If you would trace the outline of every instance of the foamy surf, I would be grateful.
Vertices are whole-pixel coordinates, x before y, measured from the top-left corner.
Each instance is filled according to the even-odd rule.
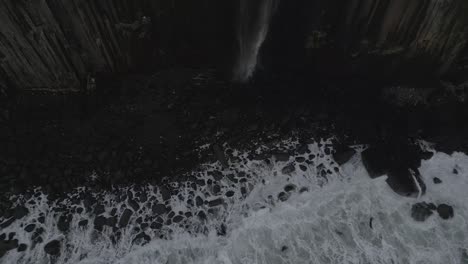
[[[0,263],[198,263],[416,263],[468,263],[467,219],[468,213],[468,156],[457,152],[451,156],[438,152],[429,160],[422,162],[420,172],[427,186],[426,194],[418,199],[401,197],[392,191],[383,177],[371,181],[358,155],[339,169],[325,149],[327,142],[308,144],[308,153],[292,155],[287,161],[247,159],[248,154],[234,150],[230,169],[221,170],[219,163],[207,164],[192,174],[194,183],[174,183],[172,196],[164,202],[167,193],[156,187],[132,188],[94,195],[104,208],[103,216],[116,221],[118,227],[126,208],[133,212],[126,226],[118,229],[105,224],[100,232],[95,230],[96,216],[85,208],[83,200],[72,198],[87,192],[84,188],[77,190],[68,200],[51,204],[44,194],[31,197],[18,197],[18,203],[24,203],[29,210],[28,215],[0,232],[8,234],[13,231],[18,242],[29,244],[25,252],[10,251],[0,259]],[[411,206],[418,201],[452,204],[456,213],[452,219],[444,220],[435,213],[423,223],[411,219]],[[74,212],[67,232],[62,232],[59,227],[60,211],[56,208],[66,208]],[[54,258],[44,252],[44,245],[53,240],[61,241],[60,253]],[[33,246],[33,236],[39,228],[44,229],[40,236],[43,241]],[[155,213],[155,205],[163,205],[171,210]],[[34,232],[25,232],[25,227],[31,223],[36,225]],[[298,142],[283,142],[287,148],[296,148]],[[433,184],[433,177],[441,178],[442,184]],[[79,227],[82,220],[88,220],[88,225]],[[138,203],[138,207],[130,202],[129,196]],[[152,223],[162,223],[156,228],[151,227]],[[44,223],[37,221],[43,215]],[[147,198],[140,199],[144,192]]]

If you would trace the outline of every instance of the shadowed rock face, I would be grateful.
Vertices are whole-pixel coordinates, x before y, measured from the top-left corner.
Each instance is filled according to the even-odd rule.
[[[86,80],[88,73],[103,72],[126,72],[130,71],[145,72],[174,65],[202,65],[223,64],[221,54],[230,54],[224,48],[234,42],[234,33],[230,26],[234,27],[233,16],[230,5],[231,1],[217,1],[209,0],[198,2],[184,2],[169,0],[149,1],[145,0],[93,1],[59,0],[27,1],[3,0],[0,3],[0,87],[8,81],[20,89],[54,91],[78,91]]]
[[[244,0],[188,2],[164,0],[80,1],[70,0],[24,1],[0,0],[0,87],[11,86],[24,90],[67,91],[78,91],[84,86],[89,73],[102,72],[117,73],[130,71],[147,72],[179,65],[203,67],[232,65],[234,61],[251,61],[240,58],[246,54],[236,42],[238,24],[235,18],[241,7],[253,9],[243,11],[251,15],[249,19],[262,22],[270,16],[258,11],[258,6],[253,4],[239,5]],[[464,0],[353,0],[347,1],[337,0],[293,1],[280,1],[266,36],[265,30],[261,30],[261,38],[266,38],[260,53],[262,67],[280,72],[294,65],[302,65],[310,72],[329,75],[344,74],[370,75],[379,77],[441,75],[461,74],[466,71],[468,23],[464,15],[468,9]],[[254,42],[243,47],[258,47],[258,34],[250,39]],[[246,69],[240,66],[235,63],[234,67]]]
[[[324,1],[281,1],[275,23],[271,27],[271,34],[265,57],[271,57],[277,69],[284,65],[302,64],[311,72],[329,75],[360,75],[392,78],[396,76],[427,77],[427,74],[438,76],[454,73],[466,68],[466,51],[468,31],[468,23],[463,14],[468,6],[464,1],[454,0],[442,1],[436,0],[422,1],[386,0],[355,0],[347,1],[334,0]],[[296,37],[295,42],[287,41]],[[302,40],[298,36],[305,36]],[[276,57],[281,59],[275,62]]]

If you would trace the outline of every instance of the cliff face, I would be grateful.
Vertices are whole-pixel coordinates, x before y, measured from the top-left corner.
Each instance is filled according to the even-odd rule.
[[[285,56],[280,65],[291,64],[300,61],[313,67],[315,71],[327,74],[355,74],[387,76],[411,75],[418,76],[429,74],[440,76],[458,71],[463,68],[468,36],[468,20],[465,15],[468,7],[467,2],[460,0],[417,0],[413,1],[397,0],[356,0],[344,1],[340,0],[322,1],[311,1],[281,2],[279,9],[282,14],[278,14],[276,24],[272,26],[272,35],[270,41],[277,44],[270,44],[270,52],[275,55],[288,50],[292,56]],[[303,36],[298,45],[287,41],[295,36]],[[290,20],[289,26],[283,25]]]
[[[87,76],[99,72],[115,73],[132,71],[143,72],[176,65],[195,66],[214,66],[225,65],[234,61],[236,40],[236,18],[240,0],[219,1],[135,0],[0,0],[0,87],[10,87],[25,90],[66,91],[78,91],[85,85]],[[328,74],[369,74],[383,76],[408,75],[440,75],[466,72],[468,48],[467,50],[468,21],[465,17],[468,7],[464,0],[318,0],[312,1],[299,0],[295,1],[281,1],[271,23],[261,54],[264,66],[271,65],[280,71],[290,65],[305,64],[313,71]]]
[[[233,24],[229,4],[211,0],[203,0],[196,3],[171,0],[148,1],[144,0],[36,0],[32,1],[20,0],[0,0],[0,58],[2,73],[0,83],[13,85],[21,89],[33,90],[68,91],[79,90],[88,74],[100,72],[150,71],[159,66],[163,67],[172,64],[186,64],[197,60],[199,64],[213,64],[214,56],[206,58],[205,54],[219,54],[222,46],[229,47],[231,32],[225,26]]]

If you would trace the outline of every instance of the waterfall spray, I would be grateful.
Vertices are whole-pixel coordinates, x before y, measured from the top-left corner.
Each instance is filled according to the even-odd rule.
[[[272,17],[276,9],[279,0],[260,0],[256,1],[248,0],[239,0],[240,2],[239,10],[238,35],[239,51],[237,61],[234,70],[234,78],[236,81],[245,82],[251,77],[257,67],[258,55],[261,47],[267,35]]]

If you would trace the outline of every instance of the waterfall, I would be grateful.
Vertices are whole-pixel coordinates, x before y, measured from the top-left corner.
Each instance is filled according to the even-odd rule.
[[[258,55],[261,47],[267,35],[271,19],[276,9],[279,0],[259,0],[255,1],[249,0],[240,0],[238,23],[238,37],[239,51],[237,61],[234,70],[234,78],[236,81],[245,82],[251,77],[257,67]]]

